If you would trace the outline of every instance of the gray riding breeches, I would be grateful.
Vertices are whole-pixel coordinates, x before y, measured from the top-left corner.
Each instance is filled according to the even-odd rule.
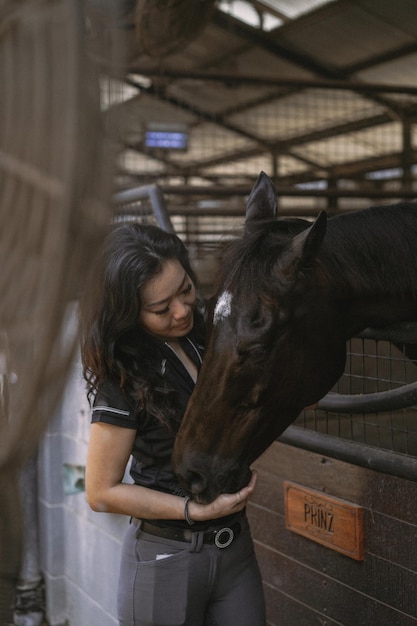
[[[193,532],[192,542],[168,539],[143,532],[140,525],[130,524],[123,543],[119,584],[118,605],[120,626],[265,626],[266,621],[262,583],[247,519],[242,517],[240,534],[226,548],[220,548],[213,544],[203,543],[203,532]]]

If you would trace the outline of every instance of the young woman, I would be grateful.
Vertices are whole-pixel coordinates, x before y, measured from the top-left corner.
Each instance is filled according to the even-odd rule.
[[[199,504],[184,493],[172,470],[171,455],[176,433],[195,383],[203,355],[204,325],[194,277],[184,245],[178,237],[154,226],[131,224],[118,227],[110,233],[104,251],[104,256],[95,275],[95,291],[83,316],[82,361],[89,396],[93,404],[86,476],[87,500],[93,510],[127,515],[131,518],[122,549],[118,599],[120,626],[265,626],[262,584],[244,508],[255,487],[256,474],[239,493],[223,494],[210,504]],[[132,483],[122,482],[130,458]]]

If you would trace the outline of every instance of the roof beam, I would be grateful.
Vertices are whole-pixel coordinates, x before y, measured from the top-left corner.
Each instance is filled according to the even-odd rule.
[[[274,37],[274,31],[268,33],[245,24],[229,15],[224,14],[221,10],[216,10],[213,15],[211,22],[220,28],[237,36],[242,38],[254,46],[259,47],[300,67],[311,72],[315,75],[329,79],[337,79],[341,77],[340,73],[317,62],[308,55],[304,55],[280,44]]]

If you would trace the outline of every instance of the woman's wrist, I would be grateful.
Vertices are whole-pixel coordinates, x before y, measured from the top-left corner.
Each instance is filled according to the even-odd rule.
[[[191,496],[186,496],[184,499],[184,517],[186,521],[189,525],[193,525],[196,521],[191,518],[190,510],[189,509],[191,501]]]

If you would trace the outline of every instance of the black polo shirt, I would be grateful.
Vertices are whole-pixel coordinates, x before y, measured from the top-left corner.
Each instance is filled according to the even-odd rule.
[[[178,417],[177,422],[171,429],[143,411],[138,412],[133,409],[133,400],[120,389],[117,382],[106,380],[99,389],[95,399],[92,414],[92,422],[102,422],[137,431],[132,451],[132,459],[130,473],[133,480],[136,484],[176,495],[185,495],[178,483],[172,468],[171,457],[175,436],[194,386],[194,382],[182,362],[167,344],[156,340],[153,367],[157,366],[168,388],[176,390],[176,401]],[[199,370],[204,349],[191,334],[181,339],[182,346]]]

